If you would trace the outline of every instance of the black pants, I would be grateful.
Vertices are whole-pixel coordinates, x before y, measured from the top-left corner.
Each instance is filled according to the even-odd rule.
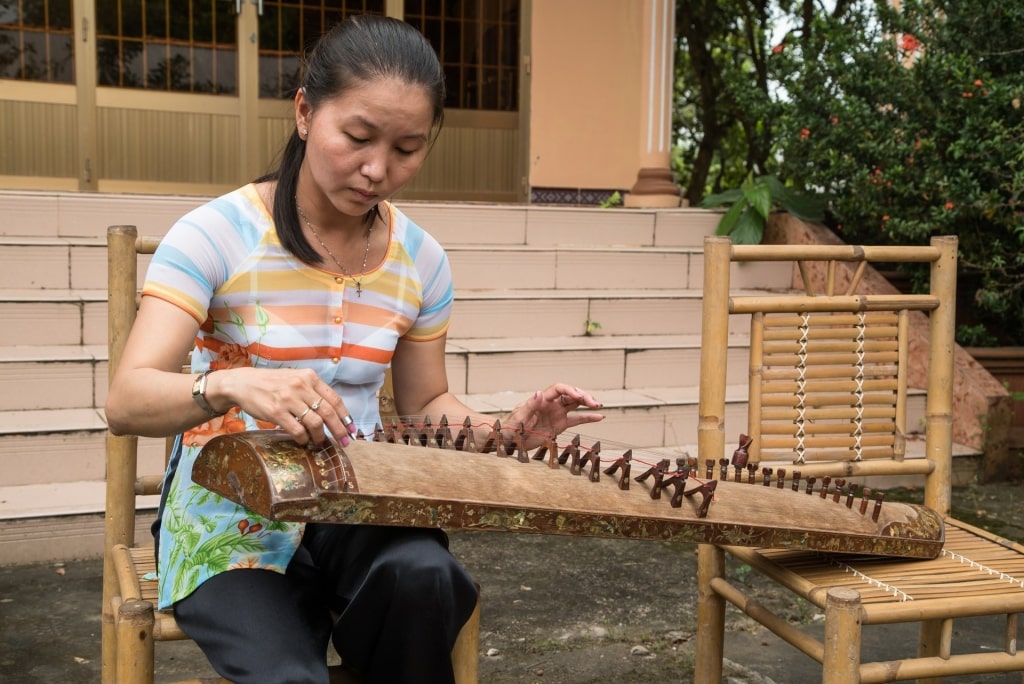
[[[447,549],[446,534],[437,530],[387,527],[309,524],[300,548],[284,574],[254,569],[231,570],[213,577],[175,605],[175,618],[183,630],[196,641],[220,676],[240,684],[327,683],[326,652],[329,639],[346,665],[366,682],[414,684],[453,682],[450,653],[460,630],[475,608],[477,590],[471,578]]]

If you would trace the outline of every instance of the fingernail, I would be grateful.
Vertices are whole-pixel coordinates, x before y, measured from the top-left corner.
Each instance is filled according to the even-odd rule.
[[[350,442],[349,437],[346,435],[342,435],[341,438],[341,444],[344,448],[345,447],[349,446]]]

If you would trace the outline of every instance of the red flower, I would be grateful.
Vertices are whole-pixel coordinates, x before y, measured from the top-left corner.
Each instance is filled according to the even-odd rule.
[[[810,130],[806,128],[802,128],[800,132],[800,140],[804,140],[808,138],[810,134]]]
[[[782,42],[772,48],[771,53],[774,54],[780,54],[784,51],[786,43]]]
[[[917,50],[921,47],[921,41],[911,34],[907,33],[902,35],[899,42],[899,48],[908,52],[913,52]]]

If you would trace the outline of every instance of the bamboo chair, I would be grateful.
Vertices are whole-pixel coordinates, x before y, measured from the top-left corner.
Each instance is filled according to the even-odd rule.
[[[950,517],[952,445],[954,320],[957,238],[939,237],[922,247],[876,247],[784,245],[733,246],[727,238],[706,238],[698,443],[701,457],[717,460],[725,456],[725,392],[729,315],[750,315],[750,400],[747,426],[728,426],[730,433],[751,435],[750,461],[799,470],[803,477],[859,478],[907,475],[924,476],[924,503],[945,517],[945,544],[938,559],[909,561],[801,551],[701,545],[698,551],[698,619],[695,682],[717,684],[722,681],[725,603],[729,602],[822,665],[825,684],[909,680],[940,681],[942,676],[1024,670],[1024,654],[1017,651],[1020,615],[1024,610],[1024,547]],[[825,616],[823,642],[771,612],[725,577],[726,553],[822,610]],[[802,294],[731,295],[730,270],[735,262],[790,261],[798,264],[806,291]],[[931,292],[921,295],[854,294],[869,262],[930,262]],[[890,662],[861,662],[861,626],[920,622],[917,655]],[[906,458],[907,422],[907,368],[912,346],[916,354],[927,343],[928,364],[924,458]],[[1004,650],[966,653],[952,645],[954,618],[1005,615]],[[911,326],[915,318],[931,339],[914,336]],[[811,266],[824,267],[824,276],[813,282]],[[849,280],[844,292],[836,286]]]
[[[175,623],[173,611],[156,611],[156,582],[142,580],[146,574],[155,571],[154,546],[150,539],[139,545],[135,541],[137,496],[160,494],[162,476],[138,477],[138,437],[117,436],[107,433],[106,496],[102,618],[102,680],[105,684],[152,683],[154,679],[155,642],[189,639]],[[114,375],[137,311],[139,256],[154,252],[161,239],[154,237],[138,237],[135,226],[113,226],[108,229],[108,292],[109,378]],[[458,684],[471,684],[477,682],[480,603],[461,632],[451,655]],[[381,396],[382,412],[386,415],[394,415],[394,404],[389,377]],[[351,676],[340,667],[331,667],[331,682],[352,682]],[[211,683],[225,681],[217,678],[210,680],[187,680],[196,684],[200,681]]]

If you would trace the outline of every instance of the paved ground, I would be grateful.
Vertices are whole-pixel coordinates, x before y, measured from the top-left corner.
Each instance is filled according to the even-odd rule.
[[[481,683],[563,683],[692,682],[696,600],[694,546],[657,543],[492,533],[453,534],[453,548],[482,585]],[[92,682],[99,680],[100,560],[90,559],[64,563],[0,568],[0,681],[9,684]],[[727,612],[726,680],[731,684],[820,682],[818,666],[733,609]],[[1010,484],[957,488],[955,515],[992,528],[1004,536],[1024,541],[1024,487]],[[917,637],[914,627],[876,627],[865,630],[865,653],[873,659],[893,659],[913,652]],[[210,675],[191,643],[159,644],[158,683],[185,675]],[[761,602],[788,609],[790,618],[820,637],[818,615],[804,603],[779,594],[771,584],[746,576],[743,567],[732,567],[734,577],[751,582]],[[958,621],[956,639],[972,646],[1000,649],[1002,621]],[[1020,673],[946,679],[959,684],[1022,684]]]

